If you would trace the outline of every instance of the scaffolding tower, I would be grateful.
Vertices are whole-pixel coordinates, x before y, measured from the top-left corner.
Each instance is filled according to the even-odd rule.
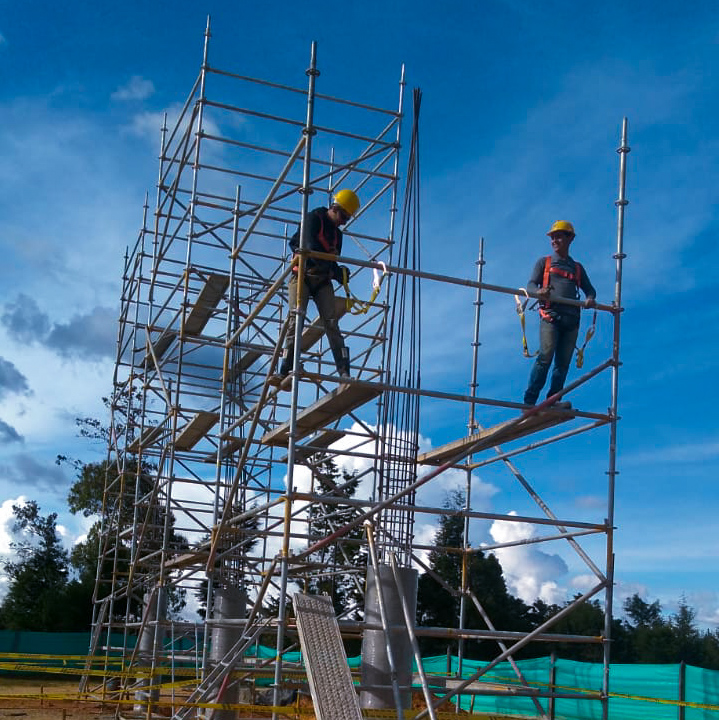
[[[410,713],[413,690],[425,703],[412,717],[431,716],[463,697],[510,694],[530,697],[538,716],[549,716],[557,696],[600,703],[606,716],[612,600],[614,495],[626,140],[626,120],[622,132],[614,303],[597,307],[613,322],[612,355],[564,389],[565,394],[605,372],[612,374],[609,411],[554,409],[546,402],[534,407],[477,396],[479,318],[483,292],[514,294],[517,289],[483,283],[481,247],[476,281],[423,272],[418,231],[417,90],[403,199],[398,184],[406,83],[401,69],[396,107],[385,109],[319,92],[316,46],[311,47],[305,87],[292,87],[217,69],[209,63],[209,20],[200,72],[177,118],[163,123],[155,211],[145,202],[141,231],[125,259],[91,651],[83,687],[117,702],[118,715],[147,717],[169,706],[174,716],[252,717],[258,705],[270,706],[273,717],[294,712],[288,700],[311,686],[317,717],[341,717],[349,705],[322,711],[322,678],[338,677],[345,656],[327,649],[329,668],[315,667],[310,647],[338,648],[333,633],[363,641],[359,704],[366,715],[386,708]],[[427,572],[426,545],[414,538],[415,517],[441,518],[447,509],[416,505],[416,492],[451,467],[467,473],[462,566],[471,558],[470,525],[493,520],[528,523],[537,529],[531,543],[567,543],[595,580],[590,588],[532,632],[518,633],[496,626],[475,595],[465,572],[458,588],[437,577],[437,591],[461,598],[460,618],[454,628],[423,627],[415,623],[418,569]],[[347,186],[358,192],[363,206],[346,228],[342,262],[352,269],[353,287],[379,287],[369,303],[338,292],[337,310],[352,358],[351,380],[337,378],[319,317],[299,317],[299,340],[289,391],[271,385],[289,323],[287,281],[294,269],[287,243],[311,207],[330,204],[334,191]],[[609,428],[607,508],[601,521],[559,519],[514,463],[517,456],[604,426]],[[470,394],[454,394],[421,386],[421,288],[448,283],[468,289],[475,306]],[[524,679],[513,658],[521,648],[557,641],[601,645],[605,670],[603,687],[592,693],[539,688]],[[491,463],[502,464],[538,510],[535,515],[499,515],[472,510],[471,473]],[[458,417],[469,418],[467,437],[420,453],[421,400],[450,404]],[[442,679],[427,677],[418,654],[418,637],[443,637],[458,643],[458,665]],[[553,624],[592,598],[603,598],[605,632],[593,637],[552,633]],[[495,643],[496,653],[471,677],[462,671],[465,647],[478,639]],[[321,595],[342,588],[331,619],[324,604],[292,602],[293,595]],[[516,671],[512,685],[483,682],[483,676],[505,659]],[[485,407],[508,418],[485,429],[477,419]],[[484,629],[465,627],[470,604],[483,616]],[[101,685],[94,684],[89,661],[100,662]],[[581,543],[586,536],[602,542],[588,550]],[[301,639],[305,664],[295,658]]]

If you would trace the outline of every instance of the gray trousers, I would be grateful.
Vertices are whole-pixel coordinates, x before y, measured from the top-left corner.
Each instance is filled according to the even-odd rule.
[[[314,277],[310,273],[305,273],[305,281],[302,285],[301,294],[298,306],[297,297],[298,280],[297,275],[293,273],[288,284],[290,317],[286,339],[286,344],[280,371],[285,376],[292,368],[296,320],[295,310],[299,307],[302,313],[306,313],[310,295],[313,300],[324,325],[326,335],[338,372],[349,372],[349,358],[338,323],[335,310],[335,296],[331,280],[328,276]]]

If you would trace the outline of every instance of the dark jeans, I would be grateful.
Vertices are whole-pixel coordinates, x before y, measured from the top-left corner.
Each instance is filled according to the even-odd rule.
[[[306,313],[309,297],[313,299],[324,325],[325,332],[338,372],[349,371],[349,363],[348,356],[338,324],[336,316],[335,296],[331,281],[328,276],[315,278],[306,273],[301,293],[300,304],[302,312]],[[280,370],[281,374],[285,375],[292,369],[296,316],[294,311],[297,305],[297,291],[298,283],[296,274],[292,274],[288,284],[290,318],[286,340],[286,345]]]
[[[540,323],[540,351],[530,375],[528,386],[524,396],[524,404],[534,405],[546,381],[550,365],[554,358],[554,365],[547,397],[559,392],[563,388],[575,346],[579,329],[579,318],[559,316],[552,322],[542,319]]]

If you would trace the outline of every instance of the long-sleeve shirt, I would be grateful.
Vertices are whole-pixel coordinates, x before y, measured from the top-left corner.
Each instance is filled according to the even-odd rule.
[[[342,232],[327,216],[327,208],[319,207],[308,213],[305,219],[304,230],[305,240],[305,248],[312,251],[335,254],[340,256],[342,247]],[[321,275],[325,274],[330,278],[335,277],[338,267],[336,262],[317,258],[306,258],[306,272],[312,275]],[[300,234],[298,229],[290,240],[290,248],[296,252],[300,246]]]
[[[580,299],[575,276],[577,269],[577,262],[570,256],[563,258],[556,253],[552,253],[550,267],[560,270],[562,274],[551,272],[549,283],[552,287],[552,295],[572,299]],[[535,292],[543,286],[546,256],[537,259],[528,283],[528,290]],[[565,317],[572,316],[580,317],[580,307],[557,303],[551,303],[547,309],[550,314],[556,317],[560,315]],[[596,292],[583,265],[580,268],[579,286],[587,298],[596,298]]]

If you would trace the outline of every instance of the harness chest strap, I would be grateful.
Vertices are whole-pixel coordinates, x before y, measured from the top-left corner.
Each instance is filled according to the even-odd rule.
[[[337,255],[337,233],[335,228],[332,238],[332,244],[329,243],[325,235],[324,228],[324,223],[322,215],[318,214],[320,225],[320,229],[317,237],[325,252]],[[293,273],[297,273],[297,266],[294,266]]]
[[[545,257],[542,287],[549,287],[550,283],[550,276],[554,274],[575,282],[577,289],[580,289],[582,268],[581,263],[575,262],[575,272],[572,273],[558,267],[551,267],[552,256],[549,255]],[[550,301],[545,301],[539,309],[540,315],[543,319],[550,319],[551,317],[548,312],[550,305]]]

